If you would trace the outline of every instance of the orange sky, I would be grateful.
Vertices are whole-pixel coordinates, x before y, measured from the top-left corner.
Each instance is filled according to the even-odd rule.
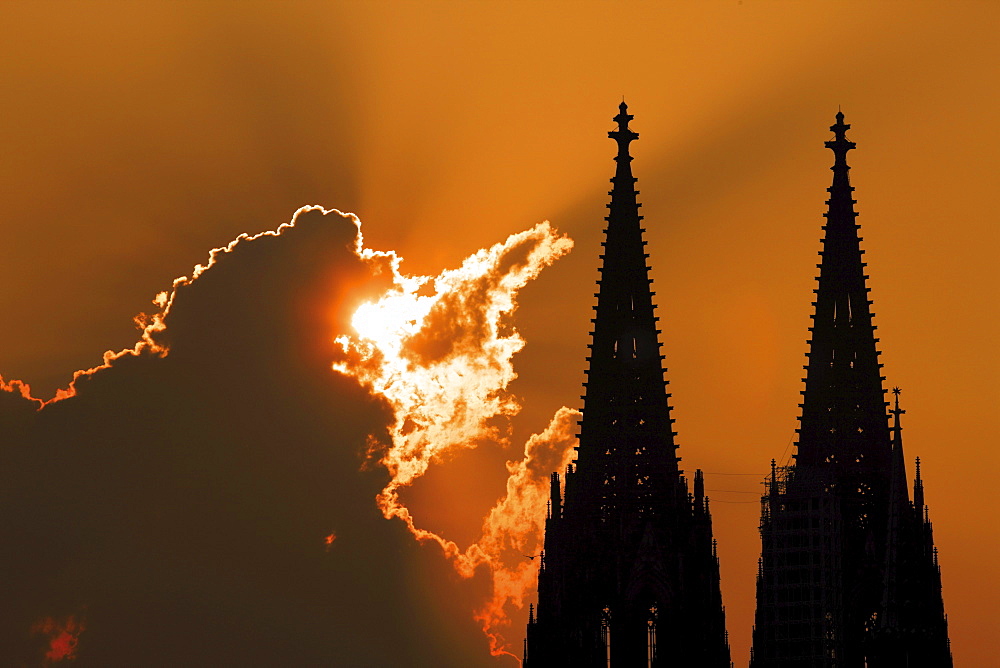
[[[0,226],[0,319],[0,374],[28,381],[44,397],[66,383],[73,370],[96,365],[103,350],[130,347],[137,335],[130,319],[174,278],[240,233],[272,229],[306,203],[358,213],[368,247],[398,250],[409,273],[434,273],[545,218],[576,240],[576,249],[524,290],[516,322],[528,345],[515,361],[525,408],[514,424],[515,443],[542,429],[559,406],[578,406],[613,146],[605,133],[624,94],[642,139],[633,145],[683,467],[706,469],[711,491],[734,660],[745,666],[752,620],[759,482],[771,459],[790,455],[831,154],[822,146],[839,104],[859,147],[850,156],[887,386],[903,387],[907,455],[921,457],[941,563],[956,666],[985,666],[995,661],[1000,545],[995,527],[1000,364],[992,345],[999,337],[995,184],[1000,112],[1000,6],[985,2],[743,2],[606,3],[389,2],[327,3],[4,3],[0,25]],[[509,452],[485,447],[431,473],[412,490],[413,503],[454,535],[473,537],[484,514],[502,492]]]

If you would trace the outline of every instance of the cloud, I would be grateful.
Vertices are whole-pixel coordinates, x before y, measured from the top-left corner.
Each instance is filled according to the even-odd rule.
[[[336,368],[356,377],[391,404],[397,419],[391,430],[393,445],[385,462],[394,479],[382,494],[381,504],[387,516],[408,517],[406,509],[399,505],[396,491],[424,473],[432,461],[457,448],[475,446],[479,438],[499,436],[489,425],[493,417],[512,414],[520,408],[505,389],[516,377],[511,358],[525,342],[507,321],[516,308],[516,293],[547,266],[572,249],[572,242],[545,222],[467,258],[459,269],[444,271],[437,277],[411,277],[400,275],[395,255],[383,256],[393,273],[394,287],[381,299],[359,309],[352,320],[358,335],[337,337],[346,357]]]
[[[103,366],[77,374],[70,388],[40,409],[25,385],[7,381],[0,389],[0,537],[8,548],[0,552],[0,645],[11,662],[37,666],[59,647],[77,652],[77,665],[475,665],[488,656],[486,643],[469,611],[488,596],[488,577],[459,578],[434,547],[415,542],[402,522],[387,522],[373,500],[392,478],[377,462],[391,444],[394,410],[384,398],[329,367],[344,352],[334,338],[351,332],[350,319],[361,303],[377,299],[392,285],[397,257],[364,251],[355,217],[308,206],[275,232],[237,239],[158,299],[158,312],[142,317],[143,335],[134,349],[106,355]]]
[[[512,359],[525,343],[511,322],[519,290],[572,248],[572,241],[545,222],[468,257],[458,269],[446,271],[435,277],[401,275],[395,256],[389,257],[395,285],[379,301],[361,306],[352,320],[358,335],[338,337],[347,357],[335,367],[359,379],[392,406],[396,418],[389,430],[392,443],[383,460],[392,478],[379,495],[379,504],[386,518],[400,518],[419,541],[439,546],[464,578],[473,577],[479,569],[489,572],[493,590],[488,600],[476,606],[474,615],[489,639],[493,655],[511,655],[512,644],[500,634],[509,631],[508,604],[522,609],[524,596],[535,584],[538,565],[524,555],[539,550],[550,471],[565,467],[574,437],[569,423],[576,413],[563,407],[544,432],[529,439],[521,462],[508,462],[507,492],[485,519],[480,539],[463,548],[446,536],[426,529],[401,499],[399,492],[425,473],[432,464],[486,440],[506,442],[496,422],[519,411],[521,406],[506,388],[517,377]]]
[[[575,455],[572,448],[576,441],[576,424],[582,413],[563,406],[556,412],[547,428],[541,433],[532,435],[525,444],[523,460],[516,462],[507,462],[508,478],[505,497],[492,509],[484,522],[482,536],[476,544],[488,563],[492,584],[492,596],[475,611],[475,617],[490,640],[491,652],[495,655],[509,654],[516,646],[512,638],[522,638],[523,628],[512,628],[511,608],[524,609],[526,595],[536,590],[544,530],[545,510],[550,496],[550,477],[552,473],[564,471]]]

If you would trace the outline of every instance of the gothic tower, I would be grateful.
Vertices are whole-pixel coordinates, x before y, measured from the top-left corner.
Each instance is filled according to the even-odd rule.
[[[695,473],[693,495],[679,467],[649,277],[629,146],[639,136],[627,126],[633,118],[623,101],[615,121],[619,127],[608,134],[618,145],[599,286],[576,461],[568,467],[563,480],[554,472],[538,582],[538,608],[531,611],[525,644],[524,667],[572,666],[576,667],[687,666],[730,668],[730,660],[709,507],[700,470]]]
[[[942,599],[940,575],[918,469],[912,504],[907,491],[897,389],[893,428],[890,430],[865,272],[846,155],[856,144],[847,140],[843,113],[837,113],[833,140],[825,143],[835,156],[818,280],[795,461],[792,466],[773,466],[762,502],[761,532],[762,553],[757,581],[757,601],[751,668],[948,668],[952,666]]]

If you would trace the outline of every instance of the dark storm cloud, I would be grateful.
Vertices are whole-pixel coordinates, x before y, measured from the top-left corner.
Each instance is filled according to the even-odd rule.
[[[39,631],[41,620],[73,620],[84,625],[77,648],[79,665],[471,665],[486,657],[485,642],[468,614],[477,580],[460,582],[435,548],[418,545],[400,522],[384,520],[373,499],[389,480],[385,470],[366,457],[370,434],[383,438],[392,416],[387,406],[329,367],[336,353],[333,341],[359,302],[384,290],[387,272],[355,254],[357,227],[350,217],[313,209],[299,211],[294,226],[239,242],[213,254],[213,264],[192,281],[179,280],[160,329],[150,339],[170,352],[163,357],[150,345],[112,360],[109,367],[77,377],[74,396],[48,404],[41,410],[12,383],[0,391],[0,541],[0,651],[8,661],[41,664],[50,636]]]

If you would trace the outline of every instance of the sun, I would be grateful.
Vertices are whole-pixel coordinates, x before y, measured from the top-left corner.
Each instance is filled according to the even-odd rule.
[[[376,302],[364,303],[357,309],[352,318],[351,323],[360,340],[370,342],[384,352],[399,353],[404,340],[412,336],[421,330],[423,323],[435,300],[432,296],[421,296],[417,294],[418,290],[432,279],[430,277],[419,276],[415,277],[402,277],[392,291]]]

